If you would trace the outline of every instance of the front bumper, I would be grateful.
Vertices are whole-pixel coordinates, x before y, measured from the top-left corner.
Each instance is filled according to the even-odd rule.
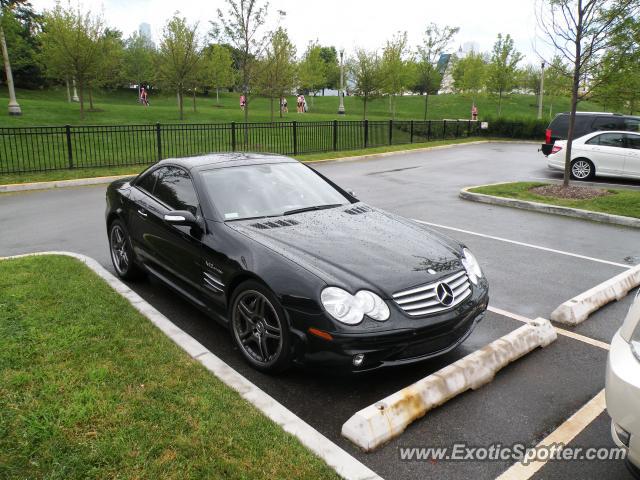
[[[488,289],[476,289],[473,295],[461,307],[453,312],[429,317],[429,323],[413,328],[401,328],[376,332],[338,333],[330,332],[334,340],[328,341],[305,332],[298,331],[299,341],[296,358],[299,364],[357,372],[369,371],[385,367],[408,364],[426,360],[449,352],[462,343],[471,333],[476,325],[484,316],[488,303]],[[363,363],[357,367],[353,364],[354,356],[364,354]],[[419,324],[419,320],[412,320]]]
[[[640,468],[640,364],[633,354],[630,345],[617,332],[612,341],[607,364],[606,383],[605,389],[607,410],[612,420],[612,436],[615,443],[620,447],[628,449],[627,460],[637,468]],[[614,424],[629,433],[629,439],[622,440],[615,431]]]

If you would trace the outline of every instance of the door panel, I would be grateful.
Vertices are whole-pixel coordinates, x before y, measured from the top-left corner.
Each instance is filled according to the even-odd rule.
[[[627,142],[625,166],[625,175],[640,177],[640,135],[635,135],[627,134]]]
[[[626,159],[626,154],[624,134],[618,133],[603,133],[588,140],[585,146],[590,152],[590,159],[594,162],[597,173],[623,174],[624,170],[624,166]]]

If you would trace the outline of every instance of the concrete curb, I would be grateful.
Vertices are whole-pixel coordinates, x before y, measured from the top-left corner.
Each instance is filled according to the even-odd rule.
[[[137,174],[96,177],[42,182],[8,184],[0,185],[0,193],[27,191],[34,190],[41,190],[79,186],[85,186],[109,183],[119,179],[133,176]],[[355,156],[341,157],[327,159],[309,160],[300,160],[306,163],[337,162],[362,160],[416,152],[422,152],[430,150],[450,148],[459,146],[489,143],[517,143],[536,144],[540,142],[532,142],[524,140],[481,140],[477,141],[427,147],[389,152],[385,152]]]
[[[556,206],[535,202],[506,198],[472,192],[468,189],[490,185],[481,185],[463,188],[459,193],[459,197],[465,200],[488,204],[522,209],[544,213],[577,218],[599,222],[636,228],[640,228],[640,219],[578,209],[568,207]]]
[[[37,190],[41,190],[79,186],[84,186],[104,184],[123,178],[134,176],[128,173],[128,175],[123,175],[96,177],[53,181],[0,185],[0,193],[26,191]]]
[[[599,309],[610,302],[624,298],[632,289],[640,285],[640,264],[598,285],[565,302],[556,308],[551,314],[550,319],[559,323],[570,325],[577,325],[587,319],[590,314]]]
[[[242,397],[257,408],[266,416],[294,436],[304,445],[321,458],[343,478],[349,480],[382,480],[381,477],[357,460],[244,377],[234,370],[195,339],[174,324],[141,297],[108,271],[93,258],[77,253],[61,251],[50,251],[4,257],[0,257],[0,260],[43,255],[60,255],[72,257],[82,262],[104,280],[118,293],[130,302],[133,307],[143,315],[193,358],[199,362],[228,386],[239,393]]]
[[[342,435],[364,450],[372,451],[400,434],[415,420],[424,416],[427,412],[469,389],[477,389],[491,381],[499,370],[538,347],[544,347],[556,340],[557,334],[549,320],[538,318],[440,370],[368,407],[361,410],[352,416],[342,427]]]

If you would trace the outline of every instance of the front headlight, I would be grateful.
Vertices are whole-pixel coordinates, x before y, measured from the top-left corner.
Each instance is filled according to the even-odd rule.
[[[377,321],[384,321],[388,319],[390,315],[390,311],[384,300],[374,293],[366,290],[359,291],[354,295],[338,287],[326,287],[321,294],[321,301],[324,307],[331,316],[342,323],[353,325],[360,323],[365,315],[366,315]]]
[[[463,254],[462,263],[471,281],[475,285],[477,285],[478,279],[482,278],[483,274],[480,266],[477,260],[473,254],[466,248],[463,248]]]

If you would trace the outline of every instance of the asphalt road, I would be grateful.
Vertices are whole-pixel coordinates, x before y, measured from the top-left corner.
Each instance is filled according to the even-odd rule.
[[[399,447],[449,446],[456,442],[478,445],[525,443],[534,446],[603,388],[606,351],[564,336],[548,347],[537,350],[502,370],[489,385],[455,398],[410,426],[404,434],[373,454],[363,454],[339,436],[342,423],[360,409],[521,326],[511,318],[490,313],[464,345],[455,351],[432,362],[355,377],[339,377],[318,372],[296,370],[274,379],[247,368],[233,348],[227,332],[157,282],[151,281],[130,285],[157,308],[246,377],[385,478],[493,478],[508,468],[509,462],[408,462],[399,460]],[[557,174],[547,171],[535,145],[494,143],[403,154],[360,161],[345,161],[316,164],[316,168],[342,186],[353,189],[362,201],[413,218],[441,226],[437,229],[466,243],[480,260],[491,283],[491,305],[530,318],[547,317],[558,304],[624,270],[622,266],[640,263],[640,233],[633,229],[463,201],[456,197],[460,187],[513,180],[557,178]],[[16,194],[0,195],[0,256],[44,250],[69,250],[91,255],[111,270],[104,223],[104,185]],[[628,478],[625,467],[619,462],[549,462],[535,478]],[[630,298],[604,308],[574,330],[607,343],[622,322]],[[580,445],[611,446],[607,417],[604,413],[574,440]],[[629,182],[614,183],[634,187]]]

